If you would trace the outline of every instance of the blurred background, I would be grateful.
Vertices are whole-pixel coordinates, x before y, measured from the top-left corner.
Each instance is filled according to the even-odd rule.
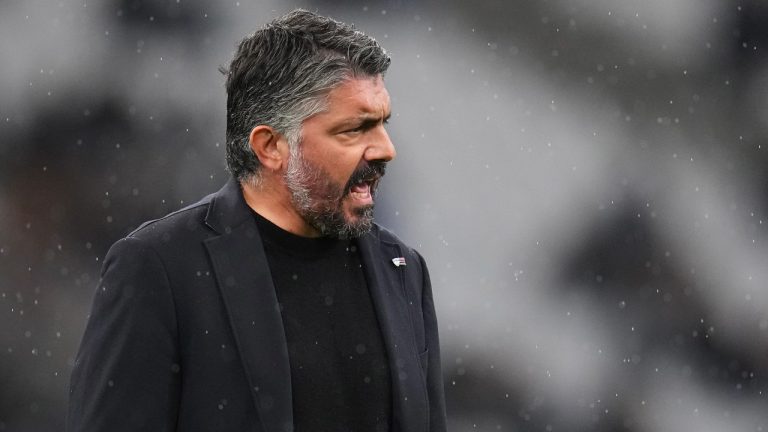
[[[443,346],[443,362],[450,426],[455,431],[768,431],[768,55],[768,3],[755,0],[659,0],[385,1],[381,2],[204,0],[0,1],[0,307],[0,431],[54,431],[63,429],[69,376],[107,247],[147,219],[156,218],[219,188],[228,178],[224,162],[225,92],[219,66],[228,64],[238,40],[293,7],[303,7],[353,24],[378,39],[394,58],[386,80],[394,108],[389,130],[399,152],[381,188],[377,218],[425,255],[430,265]]]

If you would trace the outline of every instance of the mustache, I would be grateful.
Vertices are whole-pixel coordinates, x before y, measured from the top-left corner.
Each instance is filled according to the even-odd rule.
[[[376,180],[385,175],[386,169],[386,162],[380,161],[372,161],[356,169],[351,176],[346,187],[347,191],[354,185],[364,181],[369,182]]]

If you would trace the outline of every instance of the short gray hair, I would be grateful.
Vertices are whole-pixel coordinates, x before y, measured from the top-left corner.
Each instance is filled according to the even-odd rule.
[[[291,147],[297,146],[301,140],[301,125],[304,120],[326,108],[328,93],[348,78],[383,75],[390,64],[390,58],[384,49],[372,38],[356,30],[351,26],[305,10],[297,9],[275,20],[241,41],[228,70],[222,69],[226,76],[227,104],[226,155],[228,167],[233,176],[242,182],[258,182],[260,162],[249,146],[250,131],[257,125],[268,125],[286,137]]]

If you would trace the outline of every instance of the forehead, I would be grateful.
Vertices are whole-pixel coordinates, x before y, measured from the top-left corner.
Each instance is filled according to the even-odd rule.
[[[323,114],[331,116],[365,116],[369,115],[384,116],[389,115],[390,105],[390,98],[380,74],[374,77],[350,78],[329,92],[327,99],[328,105],[327,109]]]

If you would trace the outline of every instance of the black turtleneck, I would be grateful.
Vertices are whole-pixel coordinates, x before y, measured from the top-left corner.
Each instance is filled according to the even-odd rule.
[[[380,329],[371,300],[356,243],[352,240],[300,237],[283,230],[258,214],[254,213],[263,242],[279,303],[288,346],[292,383],[294,426],[295,432],[336,431],[389,431],[391,420],[391,398],[390,375]]]

